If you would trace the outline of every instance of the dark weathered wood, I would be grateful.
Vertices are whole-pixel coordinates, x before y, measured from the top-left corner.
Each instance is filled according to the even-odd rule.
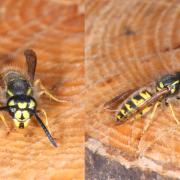
[[[117,180],[127,180],[125,179],[132,180],[171,180],[173,179],[161,175],[154,171],[143,171],[143,170],[136,167],[132,167],[128,168],[122,165],[118,162],[114,160],[112,160],[95,152],[93,152],[87,148],[86,147],[85,156],[85,174],[86,180],[93,180],[91,179],[104,180],[110,179]],[[175,178],[172,180],[179,180]]]

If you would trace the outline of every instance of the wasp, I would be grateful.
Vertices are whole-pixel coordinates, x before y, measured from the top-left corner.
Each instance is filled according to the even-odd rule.
[[[179,124],[179,122],[175,115],[174,111],[170,102],[169,99],[173,97],[177,97],[177,99],[179,99],[178,94],[180,90],[180,72],[177,72],[173,74],[169,74],[165,75],[158,80],[156,82],[154,86],[154,91],[151,91],[147,88],[140,89],[138,90],[129,90],[117,96],[105,104],[104,106],[109,108],[109,107],[113,106],[116,102],[120,103],[119,107],[115,111],[116,122],[120,124],[123,123],[132,118],[133,120],[143,116],[152,111],[151,118],[152,120],[158,106],[164,101],[166,105],[170,107],[173,116],[177,124]],[[149,126],[150,122],[145,126],[144,131],[145,132]]]
[[[57,144],[55,140],[52,136],[50,132],[41,119],[39,115],[39,113],[43,113],[45,116],[47,125],[47,116],[45,110],[41,109],[42,110],[38,110],[37,105],[35,94],[35,90],[34,86],[35,86],[39,85],[41,89],[40,95],[45,94],[49,96],[51,98],[56,101],[61,102],[61,100],[60,100],[55,97],[50,93],[47,90],[42,84],[40,80],[34,80],[37,61],[37,57],[35,52],[30,49],[28,49],[24,51],[24,53],[26,61],[26,70],[24,73],[20,68],[16,67],[12,67],[6,68],[2,70],[1,77],[3,84],[3,89],[1,89],[3,96],[4,101],[2,106],[0,107],[0,111],[7,111],[10,115],[12,118],[14,123],[17,128],[26,128],[29,124],[31,117],[34,116],[37,121],[44,131],[50,141],[54,147],[57,147]],[[1,114],[0,113],[0,117],[3,121],[4,123],[8,128],[8,126],[3,115]]]

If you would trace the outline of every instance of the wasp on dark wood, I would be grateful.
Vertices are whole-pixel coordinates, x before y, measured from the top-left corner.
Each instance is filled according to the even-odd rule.
[[[150,117],[151,121],[148,122],[144,128],[143,132],[145,132],[148,128],[151,122],[158,107],[161,103],[165,102],[166,105],[169,106],[173,117],[177,124],[179,124],[179,120],[177,118],[175,114],[172,106],[169,100],[169,99],[173,97],[177,97],[177,99],[179,99],[178,94],[180,90],[180,72],[175,72],[177,73],[166,75],[159,79],[155,84],[155,90],[156,91],[152,92],[146,88],[141,89],[137,90],[129,90],[117,96],[105,104],[104,107],[108,108],[113,107],[118,101],[119,106],[117,110],[113,110],[116,112],[115,119],[116,117],[116,122],[119,124],[123,123],[129,120],[133,120],[145,115],[150,112],[152,112]]]
[[[26,65],[27,69],[24,73],[20,68],[16,67],[8,67],[2,70],[1,77],[3,83],[3,87],[1,89],[2,94],[4,99],[3,106],[0,107],[0,111],[8,111],[11,116],[16,127],[19,128],[26,128],[28,125],[32,116],[34,116],[37,121],[42,128],[49,139],[53,146],[57,147],[57,144],[55,140],[50,133],[48,129],[48,123],[47,118],[46,111],[43,109],[38,110],[37,108],[36,95],[35,97],[34,87],[39,85],[40,89],[39,95],[45,94],[55,101],[59,102],[63,102],[64,101],[58,99],[51,94],[42,84],[40,80],[34,80],[36,67],[37,59],[36,53],[32,50],[28,49],[24,51],[24,53],[26,61]],[[46,127],[45,125],[41,119],[39,115],[39,113],[43,113],[45,117],[46,123]],[[0,117],[6,126],[7,128],[8,126],[3,115],[4,114],[0,114]]]

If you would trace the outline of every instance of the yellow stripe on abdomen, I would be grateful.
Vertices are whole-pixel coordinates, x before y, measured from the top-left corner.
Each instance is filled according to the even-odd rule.
[[[131,116],[137,112],[139,108],[141,108],[146,102],[148,100],[152,97],[151,93],[146,90],[144,90],[140,92],[133,95],[133,97],[129,98],[124,102],[119,110],[119,112],[116,116],[117,120],[119,120],[127,118]],[[144,114],[150,110],[150,108],[149,107],[145,107],[142,111],[141,109],[141,114]]]

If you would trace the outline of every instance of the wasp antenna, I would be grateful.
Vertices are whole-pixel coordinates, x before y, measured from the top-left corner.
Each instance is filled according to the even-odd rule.
[[[8,106],[2,106],[1,108],[0,106],[0,111],[8,110]]]
[[[31,49],[26,49],[24,52],[25,57],[26,59],[28,74],[30,77],[31,81],[35,80],[34,79],[36,67],[37,59],[36,53]]]
[[[44,124],[40,118],[35,111],[34,114],[38,122],[43,129],[48,138],[54,147],[58,147],[57,144],[52,136]]]

